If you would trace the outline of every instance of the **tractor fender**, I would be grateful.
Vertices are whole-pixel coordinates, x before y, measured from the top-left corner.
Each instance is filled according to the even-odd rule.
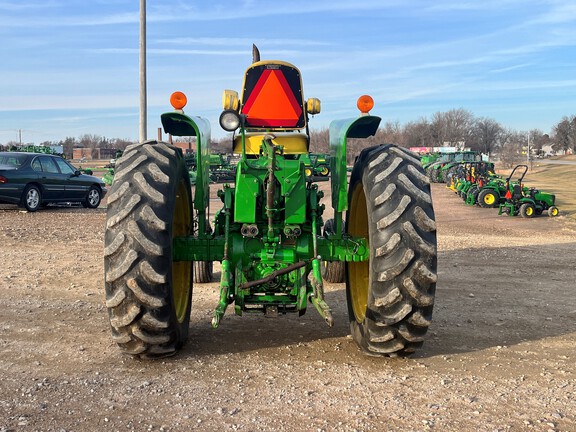
[[[331,182],[332,192],[332,205],[335,211],[340,212],[346,211],[348,207],[347,184],[347,177],[346,144],[348,138],[366,138],[375,134],[381,121],[380,117],[368,115],[363,115],[356,118],[331,121],[329,129]]]
[[[208,208],[209,200],[209,188],[210,180],[209,176],[210,160],[210,151],[211,131],[210,122],[206,119],[196,116],[190,117],[181,112],[176,111],[167,113],[161,114],[161,120],[165,133],[175,136],[194,136],[197,138],[196,147],[197,147],[196,160],[197,165],[195,194],[193,200],[195,209],[202,210]]]

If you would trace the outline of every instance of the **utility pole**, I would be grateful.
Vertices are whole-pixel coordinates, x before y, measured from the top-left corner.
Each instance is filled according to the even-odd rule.
[[[529,165],[530,169],[531,171],[532,169],[531,157],[530,150],[530,132],[528,132],[527,139],[527,165]]]
[[[140,31],[139,54],[139,66],[140,88],[140,106],[139,129],[139,142],[142,143],[147,139],[147,109],[146,66],[146,0],[140,0]]]

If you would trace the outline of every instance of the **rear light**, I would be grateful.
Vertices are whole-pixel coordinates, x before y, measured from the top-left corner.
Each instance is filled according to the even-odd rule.
[[[357,102],[357,106],[363,115],[367,115],[374,105],[374,101],[372,97],[368,95],[363,95],[358,98]]]
[[[173,106],[175,110],[181,110],[186,106],[187,102],[187,98],[185,94],[179,91],[175,91],[170,97],[170,102],[172,106]]]
[[[8,179],[0,175],[0,184],[8,183]]]

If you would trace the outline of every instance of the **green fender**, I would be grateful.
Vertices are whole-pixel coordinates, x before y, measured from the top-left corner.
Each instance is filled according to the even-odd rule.
[[[329,128],[330,151],[331,157],[331,167],[332,205],[335,211],[340,213],[347,210],[347,175],[346,148],[347,138],[366,138],[375,134],[381,121],[380,117],[368,115],[363,115],[357,118],[338,120],[332,121]]]
[[[181,111],[175,111],[173,112],[165,113],[161,115],[161,121],[165,132],[174,136],[184,136],[189,137],[194,136],[198,139],[196,143],[197,149],[197,165],[194,200],[194,207],[199,213],[199,217],[198,221],[200,234],[206,233],[206,222],[207,210],[209,203],[209,186],[210,180],[209,175],[211,130],[209,120],[197,116],[191,117],[186,115]]]

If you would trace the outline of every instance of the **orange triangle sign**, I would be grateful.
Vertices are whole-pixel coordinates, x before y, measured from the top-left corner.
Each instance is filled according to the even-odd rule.
[[[281,127],[286,128],[297,127],[299,118],[302,114],[302,108],[293,93],[282,71],[269,69],[264,71],[260,77],[248,99],[244,105],[242,110],[247,116],[247,121],[248,125],[258,127]]]

